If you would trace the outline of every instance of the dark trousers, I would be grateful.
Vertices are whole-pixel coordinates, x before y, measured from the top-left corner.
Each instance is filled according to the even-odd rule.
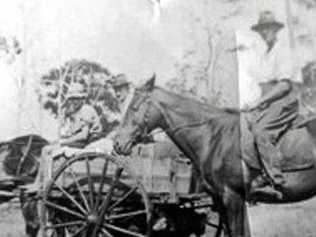
[[[267,174],[272,180],[275,184],[280,184],[284,181],[282,179],[281,164],[283,156],[281,152],[278,148],[278,147],[273,144],[272,145],[271,139],[269,134],[264,132],[265,131],[259,130],[261,131],[254,131],[254,136],[257,149],[258,150],[260,159],[263,164],[264,167]]]

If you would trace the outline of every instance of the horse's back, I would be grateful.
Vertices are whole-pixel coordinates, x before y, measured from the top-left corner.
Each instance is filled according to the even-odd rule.
[[[297,129],[291,130],[285,134],[283,138],[280,141],[279,146],[284,158],[282,166],[286,169],[299,169],[310,168],[315,165],[316,161],[316,147],[312,140],[311,136],[308,131],[304,128]]]

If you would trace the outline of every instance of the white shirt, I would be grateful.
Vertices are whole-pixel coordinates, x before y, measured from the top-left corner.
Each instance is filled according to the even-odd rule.
[[[281,38],[277,40],[273,48],[269,51],[267,51],[267,45],[259,36],[255,36],[241,32],[237,32],[236,37],[238,48],[237,52],[238,57],[239,79],[239,96],[241,108],[258,100],[261,96],[261,89],[259,84],[273,80],[278,80],[286,78],[295,81],[301,81],[299,70],[296,65],[294,59],[294,52],[292,52],[286,41]]]

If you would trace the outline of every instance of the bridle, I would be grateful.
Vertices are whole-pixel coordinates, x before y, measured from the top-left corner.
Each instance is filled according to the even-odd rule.
[[[133,121],[135,122],[138,129],[136,130],[140,132],[138,132],[131,137],[130,142],[132,143],[136,143],[138,137],[145,137],[149,135],[149,127],[148,123],[149,119],[149,113],[151,106],[149,105],[148,104],[145,112],[143,122]],[[150,97],[149,93],[145,94],[147,95],[142,96],[136,103],[131,106],[132,110],[136,113],[139,109],[142,104]],[[147,104],[152,102],[151,100],[145,103],[147,103]]]
[[[142,98],[137,101],[138,102],[131,106],[134,112],[137,112],[142,104],[146,101],[147,106],[146,110],[144,114],[144,118],[142,123],[136,123],[138,127],[142,133],[142,137],[145,137],[149,135],[149,131],[150,125],[148,124],[150,115],[149,114],[152,107],[155,107],[161,114],[165,115],[166,113],[160,105],[156,102],[150,99],[150,95],[148,92],[146,95],[142,95]],[[199,126],[207,123],[211,120],[209,119],[205,119],[207,120],[197,121],[187,124],[183,124],[179,125],[174,128],[170,127],[171,122],[166,123],[170,125],[164,130],[167,133],[175,135],[177,133],[183,129]],[[137,138],[140,134],[139,133],[132,137],[132,142],[136,142],[136,136]],[[163,116],[166,118],[169,116]]]

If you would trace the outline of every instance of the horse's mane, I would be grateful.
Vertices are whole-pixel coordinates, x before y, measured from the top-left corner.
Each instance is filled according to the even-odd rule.
[[[180,94],[174,93],[160,87],[155,87],[156,89],[161,91],[166,94],[167,94],[175,99],[176,106],[182,105],[185,100],[185,105],[194,108],[198,108],[200,109],[207,114],[212,115],[214,115],[214,113],[218,114],[229,115],[240,115],[240,110],[237,108],[226,107],[224,108],[219,108],[215,106],[205,103],[193,98],[184,96]]]

